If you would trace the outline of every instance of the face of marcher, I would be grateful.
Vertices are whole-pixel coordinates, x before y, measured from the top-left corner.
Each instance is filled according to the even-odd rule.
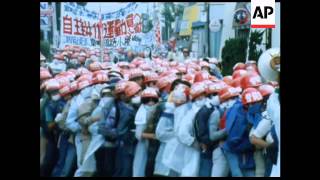
[[[185,51],[184,50],[183,55],[184,57],[188,57],[189,53]]]
[[[210,72],[210,69],[207,67],[202,67],[202,71],[205,71]]]
[[[60,100],[61,97],[58,91],[54,91],[50,92],[50,94],[51,100],[56,101]]]

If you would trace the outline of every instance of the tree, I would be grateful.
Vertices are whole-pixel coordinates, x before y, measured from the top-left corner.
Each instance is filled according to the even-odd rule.
[[[225,45],[222,50],[222,74],[225,75],[231,75],[233,71],[233,69],[232,69],[235,64],[239,62],[245,62],[247,46],[247,40],[244,38],[231,38],[225,41]]]
[[[254,31],[250,33],[252,34],[251,35],[249,45],[249,60],[252,60],[257,61],[261,54],[262,54],[262,50],[261,49],[259,50],[257,49],[257,45],[261,45],[262,39],[263,39],[263,35],[265,31],[260,32],[258,31]]]

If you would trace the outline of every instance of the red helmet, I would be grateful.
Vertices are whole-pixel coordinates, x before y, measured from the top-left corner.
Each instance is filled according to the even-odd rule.
[[[221,92],[218,93],[220,101],[221,102],[223,102],[233,97],[239,96],[240,95],[239,92],[240,92],[238,88],[230,87],[232,86],[228,86],[226,87],[219,91]]]
[[[44,69],[42,70],[41,68],[40,73],[40,80],[43,80],[51,78],[52,76],[49,71],[48,69]]]
[[[208,83],[206,90],[206,93],[207,95],[215,93],[219,93],[223,88],[227,87],[227,84],[222,81],[218,81],[220,82],[214,82]]]
[[[142,70],[145,71],[152,70],[151,66],[145,63],[143,64],[142,64],[138,67]]]
[[[205,83],[201,82],[196,82],[198,83],[194,83],[191,87],[190,92],[191,99],[195,99],[200,96],[206,93],[206,87]]]
[[[59,90],[60,86],[61,88],[59,81],[55,79],[48,79],[50,80],[46,81],[45,86],[47,91],[50,91]]]
[[[197,82],[201,82],[205,80],[208,80],[210,75],[210,74],[206,72],[200,71],[201,72],[197,72],[195,75],[194,82],[196,83]]]
[[[127,62],[121,61],[123,62],[119,62],[118,65],[118,67],[121,68],[127,67],[130,68],[129,63]]]
[[[264,97],[273,93],[275,89],[274,87],[268,84],[264,84],[260,86],[259,86],[258,90],[259,90],[263,97]]]
[[[245,70],[246,66],[244,63],[240,62],[238,63],[236,63],[233,67],[233,71],[234,71],[241,70],[239,69]]]
[[[237,70],[233,72],[232,77],[234,79],[241,77],[243,77],[247,74],[249,73],[245,70],[239,69],[241,70]]]
[[[262,83],[261,77],[253,74],[249,74],[247,75],[242,78],[240,84],[241,82],[241,88],[244,89],[251,87],[257,87],[261,85]]]
[[[91,71],[95,71],[103,69],[101,68],[101,64],[98,62],[94,62],[89,65],[89,70]]]
[[[115,94],[118,94],[123,93],[126,87],[126,85],[127,81],[123,80],[120,80],[115,86]]]
[[[183,80],[184,80],[192,84],[194,81],[194,76],[191,74],[187,74],[183,76],[182,79]]]
[[[238,77],[238,78],[232,80],[231,85],[233,87],[238,88],[236,87],[241,87],[241,81],[242,77]]]
[[[131,97],[138,93],[141,89],[141,88],[136,82],[132,81],[127,81],[125,89],[125,91],[124,91],[126,96],[129,97]]]
[[[78,84],[78,90],[80,90],[91,85],[92,84],[91,80],[85,79],[84,80],[78,81],[77,80]]]
[[[231,85],[233,79],[232,76],[225,76],[224,75],[223,80],[226,84]]]
[[[263,98],[260,92],[255,88],[248,88],[244,90],[241,97],[242,101],[243,106],[244,105],[246,104],[258,102],[262,100]]]
[[[62,88],[59,89],[59,92],[61,96],[65,96],[76,91],[78,89],[78,85],[76,81],[72,82],[72,83],[62,87]]]
[[[176,69],[181,73],[187,73],[187,68],[185,66],[181,65],[179,66],[177,66]]]
[[[130,73],[129,79],[132,79],[138,77],[143,77],[143,72],[139,69],[132,69]]]
[[[159,98],[157,90],[154,88],[146,88],[146,89],[142,91],[141,96],[141,98]]]
[[[60,60],[64,60],[64,56],[61,54],[55,54],[54,57],[54,59]]]
[[[148,72],[150,73],[145,74],[144,79],[144,83],[152,82],[152,81],[156,82],[158,79],[158,75],[157,74],[153,72]]]
[[[108,77],[106,73],[100,73],[96,74],[94,77],[93,75],[92,83],[95,84],[100,83],[104,83],[108,81]]]
[[[83,67],[81,67],[77,69],[77,75],[80,76],[84,74],[87,74],[91,72],[87,69]]]
[[[86,80],[90,80],[90,82],[92,78],[92,74],[90,73],[86,73],[88,74],[84,74],[80,76],[77,80],[78,81]]]

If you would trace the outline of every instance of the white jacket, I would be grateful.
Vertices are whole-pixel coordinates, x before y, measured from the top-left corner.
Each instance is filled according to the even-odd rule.
[[[280,103],[278,98],[279,94],[274,92],[275,93],[272,93],[268,100],[267,105],[267,109],[268,113],[272,120],[275,126],[276,133],[278,138],[279,146],[279,150],[278,155],[277,164],[273,166],[272,171],[270,176],[273,177],[280,177],[280,154],[281,150],[280,149],[281,145],[280,141],[281,137],[280,130]]]
[[[97,121],[89,126],[89,131],[91,134],[91,139],[87,150],[84,156],[84,159],[81,165],[80,163],[80,159],[82,148],[81,138],[81,134],[80,132],[76,134],[75,141],[77,157],[77,164],[78,168],[75,173],[75,177],[79,177],[84,176],[89,172],[89,173],[93,173],[96,171],[96,167],[95,152],[100,146],[104,144],[105,141],[102,135],[98,134],[97,131],[98,128]]]
[[[198,107],[194,108],[194,107],[186,113],[184,117],[182,122],[180,124],[178,134],[178,138],[179,140],[184,146],[185,151],[183,164],[183,168],[181,172],[181,176],[185,176],[190,177],[190,176],[194,177],[198,176],[199,169],[200,165],[200,150],[191,145],[196,141],[194,131],[194,122],[196,114],[199,110],[200,108]]]
[[[179,173],[181,173],[182,170],[184,166],[184,163],[185,145],[181,143],[178,139],[178,130],[185,115],[189,110],[190,108],[190,103],[187,103],[175,108],[174,115],[174,137],[168,141],[164,149],[162,163],[166,166]]]

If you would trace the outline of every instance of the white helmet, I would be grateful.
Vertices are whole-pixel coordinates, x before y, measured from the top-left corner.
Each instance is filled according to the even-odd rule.
[[[280,49],[278,48],[272,48],[267,50],[260,56],[260,57],[258,61],[258,68],[261,75],[266,81],[277,81],[277,79],[279,72],[278,72],[271,67],[271,60],[276,56],[280,56]]]

